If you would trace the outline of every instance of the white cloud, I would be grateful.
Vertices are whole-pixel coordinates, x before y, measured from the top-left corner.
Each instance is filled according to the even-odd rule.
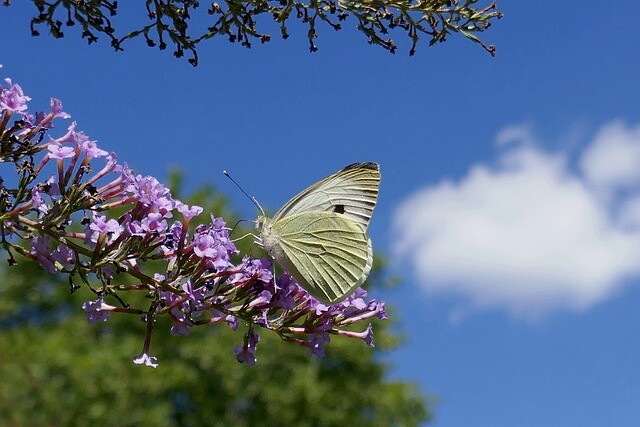
[[[621,121],[608,124],[602,127],[580,160],[580,165],[588,181],[598,187],[608,191],[614,191],[626,187],[636,185],[640,182],[640,125],[633,127],[626,127]]]
[[[583,310],[605,299],[615,292],[625,277],[640,273],[640,233],[617,220],[613,210],[593,187],[627,185],[640,182],[640,167],[632,173],[630,165],[640,163],[640,127],[630,130],[617,123],[602,128],[580,161],[584,176],[572,171],[566,155],[548,153],[531,144],[516,146],[501,155],[495,166],[476,165],[458,182],[445,182],[427,187],[408,198],[397,210],[394,220],[398,253],[409,259],[422,286],[427,292],[461,294],[475,307],[503,307],[516,314],[534,317],[553,309]],[[640,202],[629,205],[630,218],[640,221]],[[620,162],[625,158],[624,174],[606,162]],[[612,138],[613,154],[607,150],[608,135]],[[533,141],[521,132],[517,138],[522,141]]]

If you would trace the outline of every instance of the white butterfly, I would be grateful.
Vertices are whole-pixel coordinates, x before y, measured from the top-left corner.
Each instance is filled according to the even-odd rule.
[[[345,299],[364,283],[371,269],[373,260],[371,242],[366,233],[371,216],[377,201],[380,178],[379,165],[370,161],[352,164],[306,189],[291,199],[271,218],[261,215],[256,222],[262,246],[303,288],[320,301],[331,304]]]

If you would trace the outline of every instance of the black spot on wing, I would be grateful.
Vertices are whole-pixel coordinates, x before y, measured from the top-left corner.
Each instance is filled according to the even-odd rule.
[[[340,214],[344,214],[345,212],[345,207],[343,204],[339,204],[333,207],[333,212]]]
[[[358,163],[353,163],[343,168],[343,172],[344,171],[352,169],[366,169],[379,170],[379,166],[377,163],[371,162],[356,162]]]

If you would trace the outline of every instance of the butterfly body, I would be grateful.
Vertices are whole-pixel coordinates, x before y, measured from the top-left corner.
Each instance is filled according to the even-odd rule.
[[[272,258],[294,277],[298,283],[312,295],[323,302],[334,303],[346,298],[364,283],[372,267],[372,248],[366,230],[377,200],[380,177],[378,164],[373,163],[354,163],[306,189],[286,203],[271,219],[261,215],[257,221],[262,244]]]

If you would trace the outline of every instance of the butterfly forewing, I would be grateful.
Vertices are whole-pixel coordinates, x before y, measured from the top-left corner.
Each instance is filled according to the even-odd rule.
[[[350,165],[336,173],[309,187],[297,195],[284,205],[273,217],[274,222],[289,216],[305,212],[334,212],[343,215],[359,224],[365,232],[377,201],[380,178],[379,166],[375,163],[367,162],[362,162]]]
[[[359,223],[334,212],[321,212],[317,211],[289,215],[273,223],[272,232],[277,238],[282,251],[276,259],[308,292],[323,302],[332,303],[344,299],[363,283],[371,268],[372,254],[370,242]]]

